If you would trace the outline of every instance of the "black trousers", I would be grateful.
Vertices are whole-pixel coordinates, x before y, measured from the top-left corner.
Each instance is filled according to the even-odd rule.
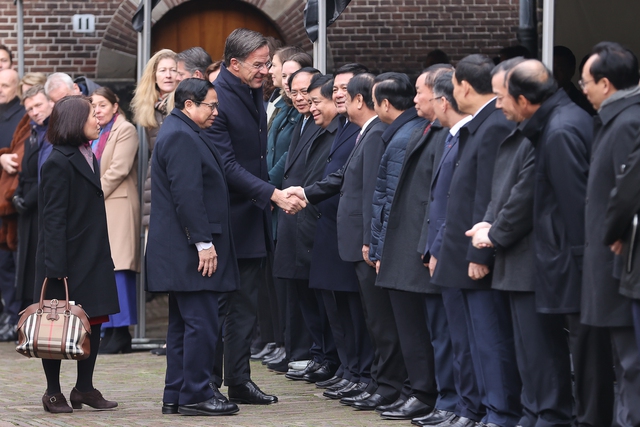
[[[616,419],[621,426],[640,426],[640,356],[634,333],[633,327],[618,327],[610,329],[616,377],[617,389],[617,404]]]
[[[580,314],[568,314],[566,318],[570,333],[569,339],[574,371],[574,392],[576,407],[577,426],[584,427],[608,426],[612,422],[613,416],[614,399],[613,384],[614,380],[613,363],[609,330],[605,328],[591,326],[580,323]]]
[[[250,362],[250,348],[257,316],[258,298],[258,289],[265,284],[265,258],[259,258],[255,259],[238,259],[238,265],[240,273],[240,282],[237,291],[222,294],[220,298],[220,316],[224,318],[224,384],[228,386],[242,385],[251,379]]]
[[[407,376],[401,351],[397,328],[388,292],[385,288],[375,286],[376,276],[375,269],[363,261],[354,263],[360,287],[360,293],[365,321],[373,347],[373,358],[371,368],[371,390],[366,390],[372,393],[374,392],[386,398],[395,400],[400,394]]]
[[[524,427],[570,427],[573,417],[573,406],[570,356],[567,335],[565,331],[565,316],[560,314],[541,314],[536,312],[536,298],[534,292],[509,292],[517,361],[522,383],[522,392],[523,418],[520,423]]]
[[[306,326],[302,312],[297,285],[286,279],[275,278],[276,282],[276,286],[281,286],[284,288],[286,297],[286,309],[284,321],[285,326],[284,335],[285,349],[288,361],[307,360],[311,357],[310,352],[313,343],[308,329]],[[307,292],[309,291],[307,286]]]
[[[266,258],[265,273],[265,286],[259,288],[258,293],[258,311],[259,341],[263,344],[274,342],[279,346],[284,346],[284,335],[286,307],[286,289],[279,279],[274,278],[272,269],[273,261],[273,252],[270,252]]]
[[[435,371],[434,352],[426,322],[426,315],[424,294],[388,289],[389,295],[398,332],[401,349],[411,388],[411,394],[430,406],[435,407],[438,394]]]
[[[218,293],[209,291],[198,292],[169,292],[169,322],[167,334],[167,366],[163,402],[183,405],[202,402],[213,397],[213,391],[209,386],[210,378],[217,340],[218,330]]]

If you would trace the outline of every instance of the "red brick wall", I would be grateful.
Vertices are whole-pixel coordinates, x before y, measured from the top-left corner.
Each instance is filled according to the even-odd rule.
[[[352,0],[346,11],[337,22],[328,29],[330,54],[333,64],[359,61],[375,71],[397,70],[414,74],[422,69],[425,56],[432,49],[441,48],[456,60],[470,53],[480,52],[495,55],[501,47],[516,44],[515,31],[518,24],[518,0]],[[136,55],[137,38],[129,23],[136,6],[127,0],[24,0],[25,58],[25,70],[47,72],[60,71],[75,75],[84,74],[95,78],[97,53],[100,46]],[[298,1],[274,22],[289,43],[311,48],[302,24],[304,1]],[[0,41],[17,53],[17,29],[16,8],[11,0],[0,0]],[[72,33],[71,16],[77,13],[90,13],[96,15],[96,32],[92,34]],[[258,7],[262,6],[267,0],[243,0]],[[189,0],[164,0],[172,7]]]

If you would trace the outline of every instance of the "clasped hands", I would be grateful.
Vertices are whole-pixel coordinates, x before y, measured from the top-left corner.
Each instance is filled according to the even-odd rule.
[[[487,222],[479,222],[472,227],[472,229],[466,231],[465,235],[472,238],[472,244],[476,249],[490,248],[494,246],[488,236],[489,231],[491,227],[491,224]],[[469,262],[468,276],[473,280],[479,280],[486,276],[490,271],[486,265]]]
[[[271,199],[275,203],[288,214],[295,214],[307,206],[307,204],[302,187],[296,186],[298,187],[289,187],[283,190],[275,189]]]

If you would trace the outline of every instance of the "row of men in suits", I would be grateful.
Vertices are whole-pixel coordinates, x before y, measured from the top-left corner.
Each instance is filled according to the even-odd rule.
[[[472,55],[460,61],[455,70],[448,66],[432,66],[417,79],[415,92],[405,76],[396,73],[352,75],[346,85],[345,111],[350,122],[361,128],[340,162],[332,157],[345,142],[340,137],[346,127],[332,108],[341,82],[317,75],[297,87],[295,74],[290,81],[291,91],[307,89],[312,114],[321,131],[336,130],[328,152],[317,152],[316,136],[293,138],[287,167],[296,166],[300,174],[285,174],[286,194],[311,203],[294,217],[281,217],[281,226],[289,222],[299,232],[315,236],[307,253],[319,253],[328,244],[356,272],[359,288],[348,287],[346,279],[316,297],[321,316],[327,315],[327,323],[307,321],[307,327],[320,327],[313,341],[325,343],[329,323],[342,371],[318,385],[328,387],[323,395],[362,410],[377,410],[386,419],[412,419],[415,425],[472,426],[612,425],[639,425],[638,410],[631,402],[637,400],[639,367],[638,348],[632,325],[632,302],[618,293],[620,269],[606,242],[629,255],[624,294],[633,297],[633,235],[628,232],[637,199],[625,171],[626,159],[637,143],[637,128],[633,122],[624,127],[625,150],[607,125],[620,110],[635,108],[638,88],[637,61],[630,52],[614,44],[598,45],[584,70],[581,84],[596,110],[615,104],[599,116],[602,121],[594,139],[592,119],[559,89],[550,72],[539,61],[516,59],[495,67],[484,55]],[[324,347],[323,358],[314,359],[304,370],[287,377],[315,382],[330,375],[331,346]],[[616,199],[623,222],[612,221],[605,241],[604,215],[616,180],[628,192]],[[346,265],[318,255],[324,269],[346,269]],[[338,195],[337,206],[323,211],[322,202]],[[371,342],[365,342],[357,323],[363,320]],[[619,391],[614,415],[614,367]],[[366,358],[366,345],[372,345],[373,360]],[[629,60],[612,64],[611,58],[623,56]],[[575,392],[572,398],[571,366],[575,376]],[[297,288],[307,293],[309,287],[302,281]],[[369,377],[360,369],[370,362]],[[626,80],[615,77],[636,70]],[[353,308],[359,298],[362,308]]]

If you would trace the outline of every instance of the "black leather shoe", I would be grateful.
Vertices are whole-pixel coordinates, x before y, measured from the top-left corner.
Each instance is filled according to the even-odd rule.
[[[358,395],[350,397],[342,398],[340,399],[340,403],[344,405],[351,406],[355,403],[361,401],[368,399],[371,395],[369,392],[364,391],[364,392]]]
[[[386,398],[379,394],[375,393],[367,398],[367,399],[354,402],[351,406],[356,409],[365,411],[369,410],[373,411],[377,406],[386,405],[393,402],[391,399]]]
[[[277,374],[286,374],[289,370],[288,366],[289,362],[285,357],[281,361],[277,362],[271,362],[266,365],[268,370],[276,373]]]
[[[352,388],[356,383],[351,383],[353,382],[346,380],[340,381],[342,382],[337,383],[333,386],[328,388],[323,392],[323,396],[333,400],[337,400],[343,397],[349,397],[347,396],[340,396],[339,393],[341,391],[348,388]],[[339,388],[335,387],[339,384],[343,386]],[[358,394],[360,393],[355,393]]]
[[[407,400],[405,396],[401,395],[394,402],[388,405],[383,405],[379,406],[374,410],[377,412],[381,413],[387,411],[396,409],[403,405],[406,401]]]
[[[412,420],[412,424],[420,426],[435,426],[446,421],[449,421],[457,416],[452,412],[436,409],[426,416],[417,417]]]
[[[338,398],[345,398],[359,395],[367,389],[368,384],[363,382],[353,383],[353,385],[348,386],[342,389],[337,391]]]
[[[320,381],[315,383],[316,387],[319,388],[326,388],[330,387],[344,379],[341,379],[343,378],[337,376],[333,376],[333,377],[325,381]]]
[[[278,362],[282,360],[286,357],[286,350],[282,347],[278,347],[271,353],[268,356],[264,357],[261,363],[264,365],[266,365],[271,362]]]
[[[297,370],[289,370],[285,375],[286,378],[293,380],[304,380],[303,376],[309,373],[313,372],[320,368],[321,364],[311,360],[303,370],[295,371]]]
[[[306,382],[314,383],[318,381],[324,381],[329,379],[333,377],[338,367],[333,367],[329,365],[329,364],[325,362],[315,371],[304,375],[303,378]]]
[[[233,403],[228,403],[222,402],[214,398],[196,404],[178,405],[178,413],[191,416],[203,415],[208,416],[236,414],[239,410],[237,405]]]
[[[473,420],[465,417],[454,417],[450,421],[446,421],[437,425],[437,427],[476,427],[477,423]]]
[[[162,409],[162,414],[167,415],[171,415],[180,413],[178,411],[179,405],[176,403],[167,403],[163,402]]]
[[[331,386],[327,387],[326,389],[330,391],[337,391],[342,389],[352,384],[354,384],[350,381],[345,379],[340,379],[339,381]]]
[[[266,356],[273,352],[273,351],[276,347],[276,343],[267,343],[262,349],[257,352],[250,355],[250,359],[253,360],[261,360]]]
[[[261,391],[259,387],[251,380],[242,385],[228,387],[228,391],[229,401],[234,402],[247,404],[266,405],[275,403],[279,400],[276,396],[268,395]]]
[[[217,386],[212,382],[209,382],[209,387],[213,390],[214,394],[214,398],[215,398],[225,403],[228,403],[229,401],[219,390]]]
[[[433,407],[421,401],[416,396],[410,396],[405,403],[398,408],[393,410],[382,412],[381,417],[385,419],[406,420],[426,415],[433,411]]]

